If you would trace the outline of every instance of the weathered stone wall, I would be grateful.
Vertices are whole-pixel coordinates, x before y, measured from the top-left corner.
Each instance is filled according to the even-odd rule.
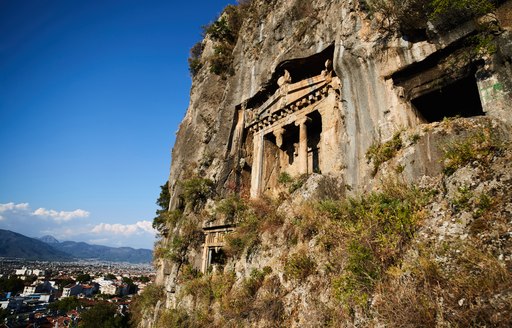
[[[303,12],[296,17],[290,17],[294,7],[301,1],[276,2],[257,5],[261,12],[254,13],[244,25],[234,52],[234,62],[235,74],[224,80],[208,71],[207,63],[194,79],[189,108],[177,134],[170,176],[172,196],[172,207],[176,206],[180,189],[178,181],[198,171],[217,182],[220,193],[230,177],[234,177],[237,164],[233,155],[241,140],[233,138],[237,117],[236,107],[273,83],[278,77],[275,71],[279,64],[291,59],[308,57],[334,44],[334,71],[341,81],[340,125],[336,127],[338,141],[344,148],[332,153],[341,155],[332,157],[342,161],[338,165],[343,168],[347,184],[355,191],[366,190],[371,184],[371,171],[365,158],[366,151],[371,144],[388,140],[396,130],[416,126],[420,121],[404,94],[404,88],[393,84],[393,74],[425,60],[474,31],[476,26],[471,22],[435,39],[413,43],[379,31],[379,23],[360,10],[358,1],[312,1],[310,5],[300,7]],[[484,111],[489,115],[511,122],[511,115],[505,108],[510,99],[510,32],[504,32],[496,56],[487,58],[478,82]],[[206,41],[205,58],[211,51],[211,41]]]

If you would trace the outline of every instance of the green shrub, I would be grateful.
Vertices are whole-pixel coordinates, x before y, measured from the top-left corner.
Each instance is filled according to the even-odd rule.
[[[215,210],[217,214],[223,215],[227,222],[237,222],[243,218],[246,214],[248,207],[244,200],[237,196],[231,196],[221,200],[218,204]]]
[[[292,193],[297,190],[301,188],[307,180],[309,176],[306,174],[302,174],[294,179],[289,188],[289,193]]]
[[[465,21],[485,14],[491,12],[495,9],[495,1],[489,0],[429,0],[430,9],[429,18],[433,21],[435,25],[443,29],[451,28]]]
[[[372,175],[375,175],[378,171],[380,165],[394,157],[398,151],[402,148],[401,132],[398,132],[393,135],[392,139],[386,142],[381,144],[377,143],[372,144],[367,150],[366,155],[367,160],[373,162],[373,168]]]
[[[54,302],[49,304],[48,308],[52,310],[56,310],[66,312],[77,309],[81,304],[80,300],[75,296],[70,296],[72,297],[66,297]]]
[[[154,218],[152,227],[157,230],[162,236],[167,236],[169,231],[171,231],[181,219],[183,214],[180,210],[174,210],[170,211],[166,211],[161,213],[156,217]]]
[[[307,180],[309,176],[308,174],[302,174],[299,176],[294,178],[290,174],[286,172],[281,172],[278,178],[278,183],[284,186],[288,187],[288,191],[290,194],[292,193],[303,186],[303,185]]]
[[[89,328],[97,328],[100,322],[102,327],[121,328],[128,326],[128,316],[120,315],[118,313],[116,305],[108,302],[104,302],[102,303],[97,303],[90,308],[86,311],[80,314],[80,327]]]
[[[478,198],[476,202],[476,210],[474,214],[475,219],[476,218],[481,216],[492,208],[493,202],[490,197],[486,194],[485,193],[481,193]]]
[[[281,172],[278,178],[278,183],[282,184],[287,185],[293,182],[293,178],[286,172]]]
[[[245,292],[249,297],[251,297],[255,296],[260,287],[261,287],[266,275],[268,271],[261,271],[257,269],[253,269],[250,274],[249,278],[245,279],[242,285]],[[268,268],[270,267],[265,267]]]
[[[252,315],[256,315],[256,296],[259,290],[262,286],[265,280],[266,275],[270,273],[270,268],[266,267],[263,270],[253,269],[249,277],[245,278],[238,286],[232,287],[234,285],[231,284],[229,292],[224,295],[220,300],[221,310],[224,318],[235,321],[245,319]]]
[[[175,263],[182,264],[187,262],[188,253],[190,249],[197,248],[202,242],[204,238],[203,232],[199,227],[197,223],[192,220],[186,222],[180,230],[181,231],[172,238],[171,245],[168,253],[168,258]]]
[[[142,319],[144,313],[154,308],[156,304],[159,300],[163,301],[165,296],[164,287],[154,284],[148,284],[140,294],[134,296],[130,305],[130,311],[138,315],[133,315],[131,319],[133,325],[137,327]]]
[[[221,43],[214,46],[214,55],[210,59],[210,72],[220,76],[224,78],[229,75],[229,76],[234,74],[232,66],[233,57],[232,53],[233,49],[233,45],[225,43]]]
[[[213,195],[214,182],[212,180],[203,178],[193,178],[182,181],[183,191],[182,195],[186,203],[195,211],[196,211],[205,204],[206,200]]]
[[[248,256],[257,246],[261,241],[260,236],[265,232],[272,232],[281,227],[284,221],[283,217],[277,213],[275,204],[269,199],[258,199],[250,202],[247,209],[243,211],[243,215],[239,216],[237,227],[235,231],[226,236],[226,252],[229,256],[240,257],[245,250]]]
[[[193,298],[195,306],[200,305],[206,307],[210,305],[210,303],[213,299],[213,294],[210,282],[210,278],[207,276],[203,276],[193,279],[189,280],[184,283],[183,290],[182,292],[186,295],[191,295]]]
[[[340,201],[329,199],[319,201],[316,205],[315,208],[320,214],[327,215],[327,217],[331,220],[338,220],[342,218],[343,216],[344,211],[342,203]]]
[[[178,277],[180,281],[187,281],[202,277],[203,276],[201,272],[200,271],[189,264],[187,264],[182,267]]]
[[[473,194],[468,186],[462,186],[458,188],[458,191],[456,197],[451,201],[452,205],[453,208],[455,212],[459,212],[470,208],[470,201],[473,196]]]
[[[502,149],[502,145],[496,137],[492,135],[490,128],[486,128],[482,130],[472,133],[462,139],[453,141],[444,146],[443,153],[443,166],[444,164],[443,172],[447,175],[451,175],[458,169],[474,161],[483,164],[489,161],[493,155],[500,151]]]
[[[260,243],[259,229],[261,218],[253,214],[251,214],[241,219],[241,220],[237,226],[236,230],[225,237],[226,243],[226,253],[230,256],[235,257],[239,257],[245,250],[249,250],[253,249],[256,245]]]
[[[313,205],[306,205],[301,211],[297,225],[301,231],[315,231],[302,236],[311,238],[316,237],[328,260],[325,270],[332,274],[330,278],[334,299],[346,307],[361,306],[366,307],[368,298],[373,292],[377,284],[382,278],[384,272],[400,258],[419,226],[424,216],[423,207],[430,198],[431,194],[391,180],[384,180],[380,191],[354,198],[349,198],[343,201],[325,200]],[[285,265],[285,270],[289,276],[299,277],[303,266],[298,263],[307,263],[302,253],[302,261],[297,258]]]
[[[211,286],[214,299],[218,300],[229,294],[236,280],[235,272],[231,271],[226,273],[214,275],[211,278]]]
[[[307,252],[303,250],[299,252],[288,257],[285,262],[284,269],[284,274],[287,279],[303,280],[316,271],[316,264],[314,260],[308,256]]]
[[[233,50],[238,38],[238,34],[240,30],[247,13],[246,9],[250,7],[249,3],[245,2],[238,6],[230,5],[226,7],[220,17],[216,21],[209,25],[203,27],[203,31],[204,35],[208,35],[215,42],[214,47],[214,54],[210,59],[210,72],[225,78],[226,76],[233,75]]]
[[[387,27],[401,32],[407,34],[412,32],[426,29],[428,21],[432,22],[438,30],[446,30],[454,27],[463,22],[490,12],[494,11],[496,1],[490,0],[365,0],[370,13],[380,13],[387,22]]]
[[[371,294],[376,283],[380,277],[380,266],[372,249],[365,245],[360,244],[357,240],[352,240],[348,246],[348,259],[345,267],[345,271],[342,275],[338,276],[333,279],[333,287],[334,295],[345,307],[350,307],[355,305],[360,306],[366,306],[368,299],[368,295]]]
[[[190,51],[190,55],[188,59],[189,69],[189,71],[192,76],[195,76],[199,71],[202,67],[201,57],[203,50],[203,46],[202,42],[198,42],[192,47]]]

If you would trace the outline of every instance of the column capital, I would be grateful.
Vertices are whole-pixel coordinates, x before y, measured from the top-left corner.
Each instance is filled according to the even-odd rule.
[[[300,118],[295,121],[295,125],[298,126],[302,125],[312,120],[310,119],[312,118],[306,117],[308,116],[303,116],[305,117]]]
[[[278,127],[274,129],[273,132],[274,136],[282,135],[285,131],[286,130],[282,127]]]

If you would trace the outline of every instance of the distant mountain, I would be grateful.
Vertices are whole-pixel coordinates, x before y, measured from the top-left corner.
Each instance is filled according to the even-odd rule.
[[[122,247],[118,248],[96,245],[91,245],[84,242],[65,241],[53,246],[54,247],[81,259],[93,259],[106,261],[140,263],[148,263],[152,261],[152,251],[148,249],[135,249],[128,247]]]
[[[60,243],[59,242],[57,239],[50,235],[45,235],[45,236],[38,238],[40,240],[46,243],[51,245],[56,244]]]
[[[148,249],[134,249],[130,247],[122,247],[118,248],[96,245],[91,245],[84,242],[80,242],[68,241],[60,242],[52,236],[44,236],[38,239],[28,237],[18,233],[7,230],[0,229],[0,257],[13,258],[21,258],[34,260],[57,261],[66,261],[76,259],[90,259],[104,261],[139,263],[150,263],[152,260],[152,251]]]
[[[6,230],[0,229],[0,257],[13,258],[21,258],[34,260],[57,261],[61,261],[72,260],[72,256],[62,251],[61,251],[42,241],[37,239],[28,237],[21,234]]]
[[[45,236],[40,239],[48,240],[50,245],[56,249],[71,255],[74,257],[81,259],[90,259],[106,261],[119,262],[142,263],[150,263],[152,260],[152,251],[148,249],[135,249],[128,247],[123,247],[117,248],[105,246],[88,244],[84,242],[78,242],[70,241],[58,242],[53,236]]]

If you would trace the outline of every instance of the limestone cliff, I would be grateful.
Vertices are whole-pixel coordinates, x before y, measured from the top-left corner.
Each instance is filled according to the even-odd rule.
[[[169,186],[171,201],[157,251],[158,284],[165,290],[165,297],[146,315],[145,325],[293,327],[388,325],[392,326],[509,325],[512,321],[511,203],[512,75],[511,1],[498,1],[496,7],[468,14],[463,9],[457,19],[409,7],[405,14],[398,11],[397,1],[315,0],[266,1],[252,0],[228,9],[204,40],[195,67],[189,107],[180,127],[173,150]]]

